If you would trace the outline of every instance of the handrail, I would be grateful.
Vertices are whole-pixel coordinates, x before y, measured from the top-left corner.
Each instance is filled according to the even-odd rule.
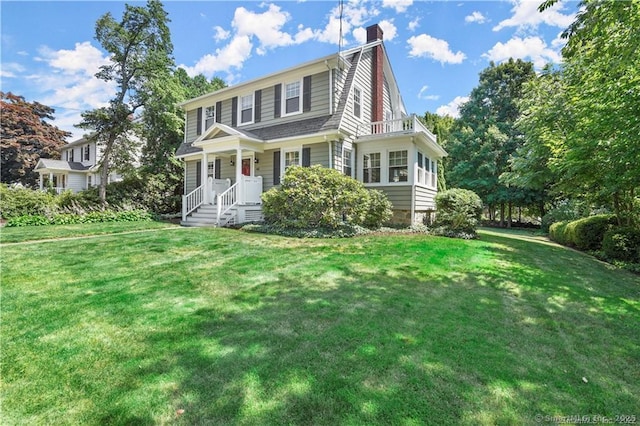
[[[203,187],[204,186],[200,185],[188,194],[183,195],[182,206],[182,220],[186,222],[187,215],[195,210],[202,205],[203,199]]]
[[[221,220],[222,216],[232,209],[238,202],[238,183],[236,182],[225,191],[217,196],[217,216],[218,226],[223,226]]]
[[[379,135],[402,132],[418,133],[423,132],[429,136],[435,141],[436,137],[432,132],[428,130],[415,114],[405,117],[396,119],[360,124],[357,131],[357,136]]]

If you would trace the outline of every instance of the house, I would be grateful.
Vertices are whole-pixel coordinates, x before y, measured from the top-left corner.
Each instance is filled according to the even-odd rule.
[[[437,162],[447,155],[434,136],[414,115],[407,115],[383,42],[383,32],[377,24],[367,28],[367,43],[362,46],[298,65],[280,72],[219,90],[182,103],[186,118],[184,140],[175,155],[184,161],[184,192],[182,210],[182,225],[219,225],[261,220],[261,193],[279,184],[286,168],[292,165],[310,166],[316,164],[336,169],[364,183],[365,187],[383,190],[393,204],[394,222],[410,223],[423,222],[435,209],[434,199],[437,191]]]
[[[54,188],[58,194],[68,189],[75,193],[100,184],[100,175],[99,166],[101,158],[101,147],[93,140],[83,137],[64,146],[61,150],[61,160],[45,159],[40,159],[34,170],[40,174],[39,184],[40,190],[50,187]],[[108,182],[116,182],[122,180],[122,176],[115,172],[109,174]]]

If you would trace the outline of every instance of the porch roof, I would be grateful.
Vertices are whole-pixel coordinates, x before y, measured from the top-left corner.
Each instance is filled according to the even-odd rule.
[[[92,167],[88,166],[84,166],[82,163],[59,160],[49,159],[40,159],[38,163],[35,168],[36,171],[51,172],[59,172],[78,171],[80,172],[87,171]]]

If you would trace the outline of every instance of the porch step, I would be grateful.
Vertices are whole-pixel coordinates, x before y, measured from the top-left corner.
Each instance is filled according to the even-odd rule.
[[[202,205],[194,212],[187,217],[185,221],[181,221],[181,226],[204,227],[214,227],[218,226],[217,207],[213,205]],[[222,220],[223,223],[228,222],[228,220],[236,215],[236,209],[233,209],[223,215]],[[232,219],[228,224],[235,223]]]

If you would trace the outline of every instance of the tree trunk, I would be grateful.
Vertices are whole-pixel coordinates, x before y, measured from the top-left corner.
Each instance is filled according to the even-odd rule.
[[[106,187],[108,182],[108,178],[110,171],[110,155],[114,145],[116,138],[113,134],[109,134],[102,156],[101,162],[100,171],[101,180],[99,188],[99,195],[101,203],[103,206],[107,204],[106,199]]]
[[[506,203],[502,202],[500,204],[500,221],[499,225],[500,227],[504,227],[505,209],[505,204]]]
[[[508,206],[508,216],[507,227],[510,228],[512,227],[512,203],[513,202],[509,201]]]

